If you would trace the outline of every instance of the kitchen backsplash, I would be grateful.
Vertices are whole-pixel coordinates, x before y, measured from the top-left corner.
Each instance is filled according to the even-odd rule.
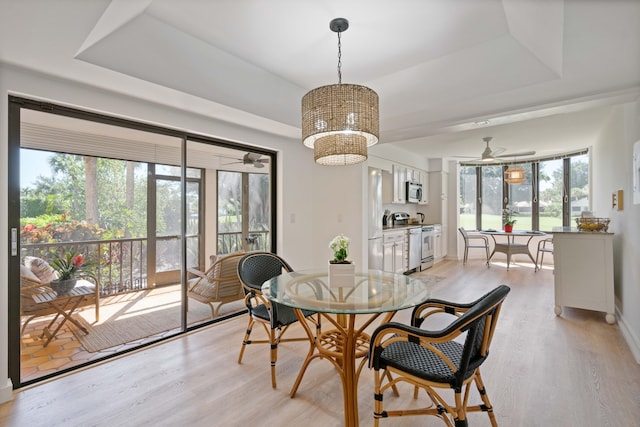
[[[425,218],[424,223],[429,223],[429,218],[427,215],[427,210],[425,205],[420,205],[409,203],[407,204],[383,204],[383,210],[388,209],[390,213],[401,212],[405,212],[409,214],[411,218],[417,218],[420,222],[420,216],[416,213],[421,212],[425,214]]]

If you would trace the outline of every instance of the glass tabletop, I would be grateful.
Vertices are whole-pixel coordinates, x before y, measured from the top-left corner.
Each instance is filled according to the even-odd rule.
[[[279,303],[296,308],[328,313],[349,314],[377,313],[401,310],[418,305],[430,297],[432,287],[436,282],[436,278],[432,276],[424,276],[415,279],[405,275],[373,270],[355,273],[353,285],[338,287],[333,286],[329,283],[328,270],[315,270],[297,271],[283,274],[265,282],[262,287],[263,294],[268,298]]]
[[[535,231],[515,230],[508,232],[501,230],[496,230],[488,229],[486,230],[480,230],[480,234],[495,235],[504,235],[511,236],[515,235],[526,236],[543,236],[547,233],[540,231]]]

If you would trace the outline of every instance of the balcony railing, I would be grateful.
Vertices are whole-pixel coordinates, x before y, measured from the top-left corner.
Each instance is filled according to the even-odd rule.
[[[88,262],[87,269],[93,272],[99,280],[101,297],[148,289],[148,257],[147,252],[148,240],[144,238],[128,238],[124,239],[75,241],[69,242],[43,243],[21,243],[21,256],[35,256],[49,261],[57,257],[62,257],[73,251],[84,256]],[[218,238],[218,254],[224,254],[243,250],[242,233],[219,233]],[[246,249],[250,251],[262,250],[267,251],[268,245],[269,231],[251,232],[246,240]]]
[[[100,296],[105,296],[147,289],[147,238],[130,238],[129,239],[80,241],[66,242],[21,244],[21,256],[35,256],[47,260],[51,260],[58,256],[64,256],[71,251],[84,255],[87,260],[87,269],[92,271],[99,278],[100,288]]]
[[[245,248],[242,239],[242,232],[218,232],[218,245],[217,250],[218,254],[224,254],[241,251]],[[269,230],[261,231],[250,232],[246,240],[246,251],[267,251],[269,247]]]

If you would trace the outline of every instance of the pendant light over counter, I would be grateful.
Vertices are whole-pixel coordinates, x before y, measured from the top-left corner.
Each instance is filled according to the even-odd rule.
[[[525,169],[520,166],[509,166],[504,174],[504,180],[509,184],[519,184],[523,183],[526,179],[525,174]]]
[[[353,165],[367,160],[367,149],[378,142],[379,134],[379,101],[376,92],[367,87],[359,85],[342,83],[341,68],[341,33],[347,30],[349,25],[347,20],[343,18],[335,18],[330,23],[330,29],[338,34],[338,84],[322,86],[308,92],[302,99],[302,139],[305,146],[314,149],[314,160],[320,165]]]

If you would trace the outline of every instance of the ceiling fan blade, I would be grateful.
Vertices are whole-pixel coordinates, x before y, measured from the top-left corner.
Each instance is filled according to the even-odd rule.
[[[500,155],[494,157],[505,158],[513,157],[528,156],[534,155],[537,153],[534,151],[528,151],[524,152],[510,153]]]
[[[261,154],[248,152],[244,155],[244,159],[249,163],[250,162],[254,162],[260,159],[261,158]]]
[[[496,147],[491,151],[491,155],[494,157],[498,157],[501,154],[506,151],[506,148],[500,147]]]

